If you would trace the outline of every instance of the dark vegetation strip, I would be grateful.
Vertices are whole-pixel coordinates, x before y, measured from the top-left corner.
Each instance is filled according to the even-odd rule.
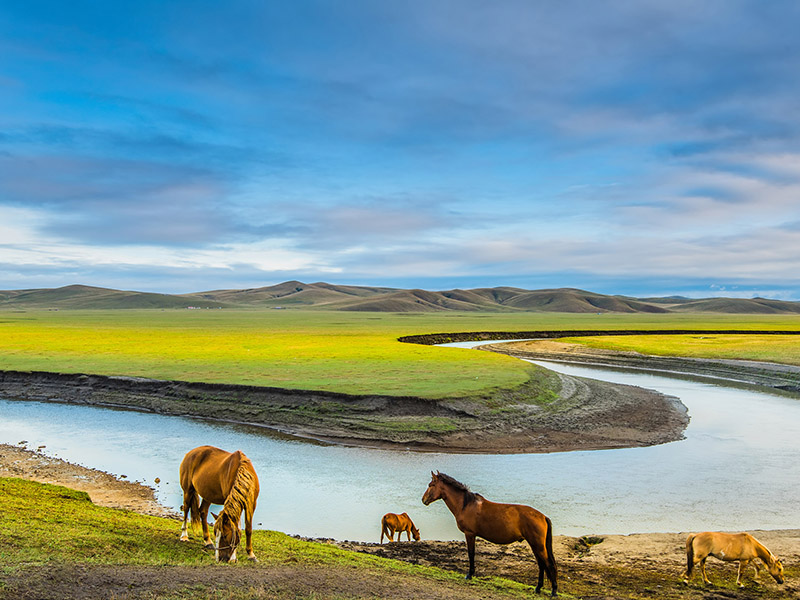
[[[709,329],[677,329],[633,330],[622,329],[618,330],[573,330],[539,331],[520,331],[516,332],[500,331],[438,333],[403,336],[397,339],[401,342],[428,345],[432,345],[459,342],[503,340],[539,339],[551,339],[569,337],[607,336],[662,335],[698,335],[702,334],[729,335],[800,335],[800,330],[731,330]]]

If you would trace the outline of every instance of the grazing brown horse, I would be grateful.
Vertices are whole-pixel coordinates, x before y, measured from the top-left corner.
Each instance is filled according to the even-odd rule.
[[[184,515],[180,539],[188,542],[187,516],[190,512],[193,528],[201,524],[205,548],[215,548],[216,561],[236,562],[236,552],[240,539],[239,521],[243,512],[245,516],[246,550],[250,560],[256,560],[251,541],[253,516],[259,491],[259,482],[251,461],[240,451],[230,453],[211,446],[202,446],[189,451],[180,464],[180,482],[185,497],[182,508]],[[212,514],[215,520],[213,528],[216,544],[212,544],[208,529],[207,516],[211,504],[223,505],[223,511],[217,516]]]
[[[770,574],[780,584],[784,584],[783,569],[781,562],[762,544],[751,535],[747,533],[740,533],[705,532],[689,535],[686,542],[687,568],[683,575],[684,583],[688,584],[695,565],[699,563],[703,581],[707,584],[711,583],[706,575],[705,562],[709,555],[724,561],[739,561],[736,583],[742,588],[741,577],[746,566],[756,559],[760,559],[767,567]],[[759,563],[753,562],[757,577],[759,572]]]
[[[422,498],[423,504],[428,505],[437,500],[442,499],[454,516],[458,527],[465,535],[470,565],[466,578],[470,580],[474,573],[475,538],[479,537],[497,544],[507,544],[524,540],[528,542],[536,558],[539,568],[538,581],[535,592],[539,593],[542,587],[545,572],[550,582],[553,596],[557,596],[557,567],[552,548],[552,521],[540,512],[528,506],[522,505],[497,503],[487,500],[479,494],[472,492],[463,484],[445,474],[431,472],[432,479]]]
[[[408,537],[408,541],[411,541],[412,533],[416,541],[420,541],[420,533],[406,512],[399,515],[394,513],[388,513],[383,516],[381,522],[381,534],[380,543],[382,543],[384,534],[388,537],[390,541],[394,541],[393,536],[396,531],[399,542],[402,532],[406,532]]]

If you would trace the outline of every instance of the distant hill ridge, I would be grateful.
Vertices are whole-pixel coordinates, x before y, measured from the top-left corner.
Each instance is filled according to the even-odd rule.
[[[0,291],[0,309],[94,309],[263,308],[284,309],[297,308],[356,311],[402,312],[466,311],[477,312],[660,313],[693,312],[747,314],[800,314],[800,303],[759,298],[721,298],[691,299],[682,297],[644,298],[600,294],[572,288],[529,290],[511,287],[460,289],[442,291],[328,284],[321,282],[307,284],[299,281],[288,281],[276,285],[257,288],[207,291],[180,295],[127,291],[80,285],[72,285],[59,288]]]

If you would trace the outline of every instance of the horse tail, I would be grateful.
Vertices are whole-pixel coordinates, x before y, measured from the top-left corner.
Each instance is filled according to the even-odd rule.
[[[688,579],[692,574],[694,563],[694,553],[693,542],[696,534],[690,534],[687,539],[686,544],[686,550],[687,564],[686,575]]]
[[[556,572],[557,567],[553,551],[553,528],[551,519],[549,517],[545,517],[547,525],[545,541],[545,544],[548,555],[552,563],[554,575]]]
[[[185,500],[188,504],[191,520],[192,528],[196,530],[202,526],[202,520],[200,514],[200,507],[199,496],[193,486],[190,486],[188,490],[186,491],[184,496]]]
[[[386,532],[386,518],[384,515],[381,520],[381,531],[380,542],[382,545],[383,541],[384,535]]]

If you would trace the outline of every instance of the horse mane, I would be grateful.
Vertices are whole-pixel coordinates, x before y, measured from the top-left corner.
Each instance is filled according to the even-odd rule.
[[[464,494],[464,501],[463,506],[465,507],[479,499],[484,498],[479,494],[471,491],[466,485],[443,473],[437,473],[439,479],[456,490]]]
[[[247,468],[251,464],[249,460],[242,460],[234,478],[232,488],[223,506],[223,512],[233,519],[238,524],[242,511],[253,512],[255,508],[255,494],[253,494],[255,478],[251,468]]]

